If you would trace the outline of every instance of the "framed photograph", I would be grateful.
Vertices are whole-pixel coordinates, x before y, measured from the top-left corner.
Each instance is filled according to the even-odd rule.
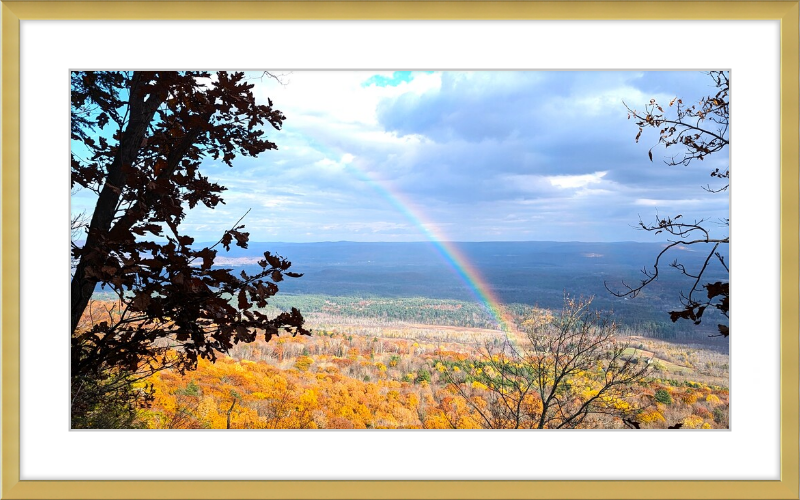
[[[798,2],[68,2],[3,2],[2,285],[3,497],[21,498],[798,498]],[[125,123],[159,101],[139,136],[106,132],[106,122]],[[142,159],[138,170],[126,168],[116,145]],[[587,315],[590,299],[618,321]],[[100,235],[110,220],[129,232]],[[197,124],[204,141],[183,144]],[[57,280],[62,266],[70,266],[70,283]],[[94,205],[113,198],[104,216]],[[144,351],[130,338],[151,338]],[[139,210],[155,194],[163,201]],[[72,320],[71,343],[62,332]]]

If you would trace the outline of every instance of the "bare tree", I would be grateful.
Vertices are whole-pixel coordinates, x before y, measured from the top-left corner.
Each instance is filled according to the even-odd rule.
[[[700,325],[704,313],[711,307],[727,319],[729,315],[729,284],[727,279],[711,281],[708,277],[712,271],[729,275],[729,266],[722,251],[730,242],[728,232],[729,218],[712,221],[702,218],[689,222],[680,214],[670,217],[662,217],[657,214],[654,223],[645,223],[640,218],[637,229],[657,234],[665,233],[671,237],[664,249],[659,252],[651,269],[643,268],[644,277],[638,284],[632,285],[622,282],[620,287],[612,290],[606,282],[606,288],[617,297],[635,297],[648,285],[659,278],[660,266],[673,249],[691,246],[704,252],[705,259],[691,268],[675,259],[668,264],[690,280],[691,287],[679,297],[683,308],[669,312],[671,320],[686,319]],[[695,104],[687,105],[678,97],[669,102],[667,111],[653,98],[640,112],[626,105],[629,118],[635,118],[638,131],[635,139],[637,144],[645,128],[659,130],[659,140],[648,152],[649,159],[653,162],[653,149],[661,144],[666,148],[675,147],[679,152],[665,160],[667,166],[687,166],[696,161],[702,161],[710,155],[726,153],[729,142],[729,73],[725,71],[710,71],[709,75],[716,89],[714,94],[703,97]],[[715,186],[708,185],[701,187],[712,194],[728,191],[730,172],[728,166],[721,169],[717,167],[709,175],[722,183]],[[726,324],[718,323],[718,336],[728,336],[730,327]]]
[[[606,315],[589,309],[592,300],[578,300],[566,297],[563,308],[555,317],[537,311],[520,323],[521,337],[497,347],[487,344],[482,357],[471,374],[462,374],[458,380],[451,371],[446,372],[454,386],[480,416],[486,428],[574,428],[604,426],[603,416],[622,419],[632,417],[639,409],[632,399],[636,394],[635,385],[647,375],[649,367],[646,361],[635,358],[634,350],[614,337],[618,326]],[[475,383],[486,388],[488,399],[486,407],[478,403],[472,392]]]

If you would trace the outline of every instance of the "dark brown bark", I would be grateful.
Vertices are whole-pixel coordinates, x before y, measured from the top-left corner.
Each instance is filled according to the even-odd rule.
[[[233,399],[231,406],[227,412],[227,423],[226,428],[229,429],[231,428],[231,414],[237,401],[236,399]]]
[[[238,154],[254,156],[277,147],[265,139],[259,126],[266,121],[278,130],[284,117],[279,111],[257,104],[243,73],[218,72],[215,86],[198,84],[198,78],[213,78],[206,72],[161,72],[157,73],[105,74],[78,73],[73,75],[73,119],[86,117],[73,133],[73,140],[82,141],[91,154],[86,158],[72,158],[73,183],[99,193],[92,219],[87,228],[87,241],[81,249],[73,245],[73,257],[79,262],[72,283],[72,378],[114,367],[136,373],[142,366],[160,366],[168,362],[180,370],[194,370],[200,357],[214,361],[218,352],[226,352],[237,342],[251,342],[260,334],[267,340],[283,331],[304,335],[302,315],[294,309],[271,319],[254,307],[262,308],[279,289],[275,283],[300,274],[288,272],[291,262],[265,251],[258,274],[236,276],[224,270],[212,269],[217,251],[212,248],[192,249],[194,239],[178,231],[186,209],[201,204],[213,209],[222,200],[218,194],[225,189],[198,172],[204,157],[220,159],[229,166]],[[80,322],[99,283],[111,288],[119,297],[115,305],[82,329]],[[238,222],[217,243],[229,251],[231,243],[246,249],[249,236]],[[119,128],[109,142],[105,136],[93,137],[92,131],[107,124],[109,113]],[[168,361],[156,341],[168,338],[181,358]],[[149,239],[148,234],[169,239],[165,245]],[[236,305],[230,303],[228,296],[238,297]]]
[[[130,82],[129,119],[128,125],[122,135],[116,156],[109,169],[107,177],[97,201],[80,261],[77,266],[71,284],[71,331],[74,333],[98,282],[87,270],[102,263],[100,259],[107,255],[102,249],[112,224],[123,187],[124,177],[124,168],[133,164],[136,158],[143,139],[157,109],[166,97],[166,86],[155,87],[154,92],[148,94],[146,85],[151,76],[145,73],[134,72]]]

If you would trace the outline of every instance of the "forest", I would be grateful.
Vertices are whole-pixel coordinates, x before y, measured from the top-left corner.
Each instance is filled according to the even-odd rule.
[[[664,248],[658,243],[615,242],[611,243],[585,242],[516,241],[512,242],[461,242],[452,244],[465,259],[480,268],[483,279],[490,283],[497,298],[509,307],[524,304],[553,308],[560,307],[565,292],[593,296],[595,307],[613,311],[620,321],[659,338],[705,338],[717,330],[710,320],[690,328],[673,322],[662,313],[664,309],[679,305],[680,292],[686,284],[682,273],[671,267],[662,270],[660,277],[634,300],[613,296],[606,288],[606,283],[635,282],[643,277],[641,264]],[[236,270],[256,271],[260,254],[268,250],[292,257],[294,267],[303,274],[303,279],[283,282],[280,294],[273,298],[272,304],[287,304],[286,295],[365,296],[383,298],[408,298],[417,296],[477,303],[474,292],[437,253],[434,244],[423,242],[388,243],[384,242],[348,242],[280,243],[250,242],[247,249],[233,248],[219,262]],[[685,266],[699,267],[706,256],[682,249],[679,253]],[[714,268],[707,270],[710,279],[724,279],[725,274]]]
[[[475,305],[456,301],[418,298],[385,300],[348,297],[296,296],[292,303],[304,307],[311,336],[284,337],[235,346],[227,355],[213,363],[202,359],[195,371],[164,369],[134,383],[135,390],[151,396],[133,415],[119,409],[128,418],[127,425],[136,428],[198,429],[253,428],[362,428],[535,428],[541,415],[541,397],[536,394],[514,394],[514,384],[504,397],[519,399],[531,408],[518,419],[487,419],[480,414],[498,397],[491,384],[510,377],[494,359],[508,345],[504,332],[480,325],[481,310]],[[610,402],[622,409],[604,408],[581,421],[579,428],[626,428],[634,423],[643,428],[692,428],[715,429],[728,428],[728,354],[707,346],[672,343],[635,335],[631,329],[618,333],[623,356],[648,369],[629,391],[612,395]],[[577,370],[560,389],[574,403],[592,397],[598,386],[598,372]],[[549,316],[553,313],[520,306],[519,317]],[[118,311],[112,302],[94,304],[92,310]],[[486,377],[494,369],[502,377]],[[602,357],[594,363],[608,362]]]
[[[354,139],[342,135],[327,147],[308,135],[319,111],[290,106],[307,128],[285,128],[288,118],[265,93],[264,81],[290,87],[271,72],[186,71],[76,71],[71,74],[71,121],[70,408],[72,429],[729,429],[729,209],[723,194],[728,189],[728,71],[680,76],[704,91],[690,100],[653,98],[637,109],[615,95],[604,119],[617,123],[625,113],[633,128],[621,166],[610,160],[604,170],[584,171],[586,162],[572,156],[617,151],[606,144],[561,145],[554,162],[546,144],[503,130],[507,116],[488,114],[506,148],[533,147],[503,162],[489,161],[485,151],[492,143],[458,120],[486,76],[528,89],[515,97],[535,107],[527,91],[542,78],[558,83],[575,77],[570,73],[489,73],[427,72],[396,82],[372,78],[354,81],[356,93],[381,92],[362,127],[381,127],[355,141],[380,136],[374,163],[335,147]],[[642,208],[665,204],[670,210],[629,224],[655,242],[609,241],[618,226]],[[429,145],[448,146],[455,136],[457,149],[479,148],[460,160],[472,166],[456,169]],[[415,78],[440,80],[412,99],[385,97]],[[303,242],[251,241],[251,235],[292,235]],[[614,77],[654,88],[651,75],[621,74]],[[657,169],[642,168],[640,159],[654,163],[654,149],[667,155]],[[404,181],[408,192],[430,203],[430,215],[399,188]],[[626,206],[616,206],[615,191],[631,194]],[[439,94],[464,90],[470,97],[439,99]],[[684,215],[683,204],[715,215]],[[520,114],[516,105],[506,113],[525,121],[537,113]],[[360,241],[332,241],[323,235],[352,236]],[[641,138],[653,144],[646,154],[636,149]],[[421,106],[423,94],[440,106]],[[405,113],[433,114],[425,121]],[[353,121],[325,131],[348,130]],[[688,185],[701,192],[687,199]],[[598,234],[601,241],[575,241]],[[280,157],[280,141],[291,144]],[[395,184],[381,177],[394,171]]]

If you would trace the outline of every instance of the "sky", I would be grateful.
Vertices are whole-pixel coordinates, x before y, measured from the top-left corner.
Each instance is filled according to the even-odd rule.
[[[663,241],[663,237],[635,230],[638,220],[654,221],[656,216],[683,214],[684,220],[728,218],[728,193],[711,194],[701,188],[714,181],[708,174],[715,168],[728,169],[727,151],[686,167],[664,165],[668,150],[656,146],[651,163],[646,152],[658,142],[657,130],[646,130],[637,145],[634,139],[638,130],[622,102],[640,110],[652,97],[664,105],[677,96],[690,103],[713,93],[713,82],[703,72],[578,72],[296,71],[277,73],[281,81],[254,78],[256,99],[264,103],[268,99],[287,116],[281,131],[267,129],[268,138],[279,146],[255,158],[238,157],[232,168],[209,160],[203,164],[203,174],[229,188],[223,195],[226,204],[211,210],[199,207],[189,212],[182,229],[198,241],[214,241],[250,209],[243,222],[253,241],[300,242],[343,241]],[[73,197],[73,212],[92,206],[90,197],[81,193]]]

